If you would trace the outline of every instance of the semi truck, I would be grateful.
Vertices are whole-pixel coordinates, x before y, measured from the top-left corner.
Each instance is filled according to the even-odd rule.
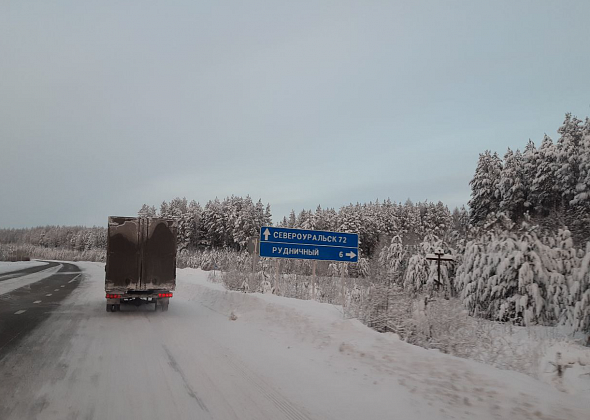
[[[176,287],[176,255],[177,225],[175,219],[152,217],[128,217],[110,216],[108,220],[107,247],[105,274],[106,310],[110,312],[120,311],[122,303],[131,303],[137,306],[144,304],[154,304],[154,310],[160,308],[163,312],[168,310],[170,300]]]

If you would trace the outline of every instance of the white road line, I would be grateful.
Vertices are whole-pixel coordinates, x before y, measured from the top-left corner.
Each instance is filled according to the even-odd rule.
[[[48,297],[53,295],[50,293],[45,295],[48,296]]]
[[[25,310],[20,310],[16,312],[13,314],[17,315],[21,314],[27,311]]]
[[[71,280],[67,283],[71,283],[75,281],[81,274],[81,273],[79,274]]]
[[[59,289],[54,289],[55,292],[59,291]]]
[[[32,302],[35,304],[37,304],[43,302],[41,300],[37,300],[37,301]]]
[[[62,288],[63,288],[66,286],[64,285],[59,286]]]

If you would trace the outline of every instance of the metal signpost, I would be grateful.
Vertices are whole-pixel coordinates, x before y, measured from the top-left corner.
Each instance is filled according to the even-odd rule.
[[[274,258],[291,258],[311,260],[347,262],[358,262],[358,234],[297,229],[273,227],[262,227],[260,234],[260,256]]]
[[[273,227],[262,227],[260,232],[259,245],[259,257],[299,259],[313,260],[312,289],[312,299],[315,299],[315,285],[316,261],[358,262],[358,234],[324,231],[297,229]],[[343,309],[345,304],[344,285],[344,280],[341,276],[342,296]],[[276,279],[278,279],[278,263]]]

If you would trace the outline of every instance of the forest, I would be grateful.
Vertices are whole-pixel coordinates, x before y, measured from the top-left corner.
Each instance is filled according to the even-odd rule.
[[[467,206],[450,210],[443,202],[393,202],[389,200],[350,204],[337,209],[319,207],[290,213],[275,224],[284,227],[359,233],[361,257],[358,264],[320,264],[318,276],[345,276],[353,280],[347,293],[352,296],[355,288],[362,289],[373,303],[372,312],[386,310],[385,318],[390,317],[389,295],[394,290],[411,297],[437,294],[459,300],[472,316],[519,325],[566,325],[581,331],[590,331],[590,206],[590,119],[583,121],[567,113],[555,142],[546,134],[538,147],[531,139],[520,149],[506,151],[503,156],[488,150],[481,153],[471,183],[471,197]],[[140,216],[172,217],[178,221],[178,266],[211,266],[212,256],[235,268],[249,265],[235,262],[250,258],[245,252],[248,241],[259,234],[260,227],[274,223],[270,205],[248,197],[231,196],[221,200],[216,198],[204,204],[178,197],[157,206],[145,204],[137,211]],[[0,229],[0,257],[5,258],[17,248],[26,249],[32,257],[105,260],[106,228],[100,227],[47,226],[25,229]],[[443,266],[441,283],[437,281],[435,263],[426,259],[426,255],[440,248],[455,257],[455,263]],[[310,265],[306,262],[288,261],[281,268],[283,274],[310,275]],[[268,269],[268,262],[262,261],[252,271]],[[260,290],[260,285],[248,289]]]

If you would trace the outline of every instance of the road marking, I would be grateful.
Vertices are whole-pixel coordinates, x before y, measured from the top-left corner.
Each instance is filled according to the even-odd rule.
[[[50,293],[45,295],[48,296],[48,297],[53,295]]]
[[[71,283],[75,281],[81,274],[81,273],[79,274],[71,280],[67,283]]]
[[[27,311],[25,310],[20,310],[16,312],[13,314],[17,315],[21,314]]]
[[[41,300],[37,300],[37,301],[32,302],[35,304],[37,304],[43,302]]]
[[[63,288],[66,286],[64,285],[59,286],[62,288]]]
[[[54,289],[54,293],[55,292],[59,291],[59,289]]]

